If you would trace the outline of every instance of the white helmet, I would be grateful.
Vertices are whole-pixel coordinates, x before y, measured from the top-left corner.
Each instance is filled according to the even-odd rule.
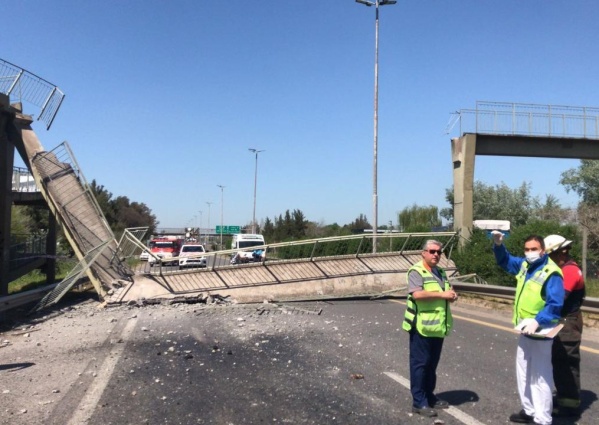
[[[545,250],[546,253],[549,254],[561,248],[566,248],[572,244],[572,240],[567,240],[562,236],[553,234],[548,236],[544,238]]]

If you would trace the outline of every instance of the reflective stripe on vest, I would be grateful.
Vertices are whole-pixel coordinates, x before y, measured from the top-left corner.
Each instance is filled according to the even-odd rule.
[[[414,328],[422,335],[428,337],[443,337],[447,335],[452,327],[452,317],[447,301],[443,299],[421,299],[416,301],[410,293],[407,300],[407,306],[403,323],[402,328],[408,332]],[[446,291],[452,288],[443,269],[438,268],[444,283],[443,290],[435,277],[429,270],[425,268],[423,262],[421,261],[409,269],[407,275],[409,280],[410,271],[419,273],[423,280],[423,290],[434,292]]]
[[[522,319],[529,318],[534,318],[545,307],[545,301],[542,297],[542,287],[549,277],[553,274],[562,275],[561,269],[549,258],[547,264],[537,271],[527,279],[526,275],[529,265],[525,260],[521,265],[519,273],[516,277],[517,283],[513,315],[513,322],[516,326]]]

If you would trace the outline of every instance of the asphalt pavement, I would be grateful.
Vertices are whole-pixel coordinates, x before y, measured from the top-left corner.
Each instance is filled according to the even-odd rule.
[[[188,304],[132,306],[98,309],[95,301],[91,300],[14,323],[12,327],[3,330],[0,367],[0,423],[5,424],[242,424],[505,424],[510,413],[520,410],[515,381],[515,355],[517,335],[511,331],[509,310],[492,310],[461,302],[454,306],[455,330],[445,343],[438,375],[438,396],[450,402],[451,409],[439,411],[438,418],[424,418],[411,413],[408,359],[408,335],[400,329],[405,305],[399,300],[312,302],[279,304],[219,305]],[[599,339],[594,328],[585,331],[583,358],[583,417],[577,421],[559,419],[554,424],[593,424],[599,415],[597,400]]]

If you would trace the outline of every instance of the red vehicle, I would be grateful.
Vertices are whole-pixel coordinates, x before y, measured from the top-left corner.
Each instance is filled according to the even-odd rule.
[[[165,236],[152,239],[150,242],[150,251],[152,255],[149,256],[148,262],[152,265],[157,261],[153,256],[163,259],[164,264],[169,262],[164,260],[171,258],[178,257],[184,241],[184,239],[173,236]]]

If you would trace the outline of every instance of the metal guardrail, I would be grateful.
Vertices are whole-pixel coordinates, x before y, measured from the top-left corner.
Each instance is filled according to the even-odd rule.
[[[495,297],[513,300],[515,296],[515,288],[511,287],[492,285],[486,285],[466,283],[462,283],[453,281],[452,284],[459,292],[475,294],[478,295]],[[581,310],[586,313],[599,314],[599,298],[586,297]]]
[[[55,288],[58,284],[52,284],[39,287],[34,289],[11,295],[0,297],[0,313],[24,306],[41,300],[44,296]]]
[[[0,92],[6,94],[12,98],[20,102],[24,101],[40,108],[40,112],[37,119],[42,121],[46,124],[46,128],[49,129],[64,99],[65,95],[58,87],[44,79],[13,64],[4,60],[0,59]]]
[[[475,109],[462,109],[454,113],[446,130],[447,135],[451,132],[458,121],[460,134],[468,133],[487,134],[574,138],[599,139],[599,108],[593,107],[585,107],[494,102],[477,102]]]

